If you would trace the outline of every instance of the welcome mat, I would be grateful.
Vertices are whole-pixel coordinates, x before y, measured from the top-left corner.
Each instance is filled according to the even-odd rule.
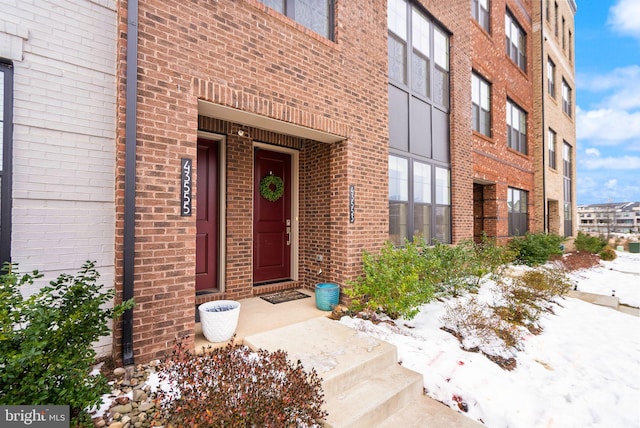
[[[289,301],[297,300],[312,297],[296,290],[285,290],[260,296],[260,298],[273,304],[277,304]]]

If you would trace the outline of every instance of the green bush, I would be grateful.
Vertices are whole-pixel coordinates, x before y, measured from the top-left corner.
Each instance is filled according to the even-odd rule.
[[[558,235],[552,234],[537,233],[535,234],[527,234],[524,236],[513,237],[509,243],[509,248],[514,251],[516,260],[529,266],[537,266],[545,263],[554,255],[562,255],[561,245],[566,239]]]
[[[617,255],[614,249],[609,246],[605,246],[598,254],[602,260],[609,261],[611,261],[617,258]]]
[[[0,404],[21,405],[70,405],[73,423],[80,424],[89,422],[88,415],[82,410],[99,403],[101,395],[109,391],[107,381],[102,375],[89,376],[96,356],[92,344],[102,336],[109,334],[107,320],[119,316],[134,304],[131,300],[112,309],[104,309],[112,301],[114,294],[113,289],[105,293],[97,282],[99,275],[93,262],[87,261],[76,276],[62,274],[29,298],[24,298],[19,288],[26,284],[33,284],[34,279],[42,277],[36,270],[29,274],[19,275],[16,265],[5,264],[5,274],[0,277],[0,390]]]
[[[607,240],[602,236],[594,236],[586,234],[582,232],[578,232],[575,242],[576,250],[583,251],[591,253],[596,254],[600,253],[607,244]]]
[[[391,243],[386,243],[377,256],[365,251],[363,255],[363,264],[364,274],[355,280],[349,282],[350,287],[345,288],[345,294],[350,298],[349,309],[356,312],[361,311],[383,312],[393,319],[401,318],[412,319],[418,312],[418,307],[430,301],[434,294],[434,286],[429,276],[430,269],[427,265],[427,260],[423,255],[423,245],[407,242],[404,247],[395,248]]]
[[[202,355],[193,355],[178,342],[172,355],[163,362],[164,371],[159,375],[175,387],[172,392],[160,393],[159,399],[169,426],[182,427],[273,427],[320,426],[327,413],[322,410],[323,396],[321,381],[314,369],[306,373],[299,360],[295,365],[289,362],[285,351],[269,352],[263,349],[253,353],[247,346],[236,346],[231,343],[221,348],[207,348]]]

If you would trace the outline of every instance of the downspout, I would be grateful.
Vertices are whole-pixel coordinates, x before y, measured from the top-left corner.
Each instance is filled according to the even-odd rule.
[[[123,241],[123,302],[134,297],[134,263],[135,221],[136,161],[137,97],[138,9],[138,0],[127,0],[127,30],[126,79],[125,132],[125,187]],[[133,338],[133,308],[128,310],[123,314],[122,335],[122,357],[124,366],[134,365]]]
[[[542,176],[543,226],[543,232],[548,233],[549,231],[547,206],[546,183],[546,166],[545,162],[546,158],[546,150],[545,137],[547,133],[545,126],[545,81],[544,77],[545,73],[546,65],[544,53],[544,27],[545,23],[544,12],[544,0],[540,0],[541,9],[540,10],[541,16],[540,26],[541,40],[541,77],[541,110],[542,132]]]

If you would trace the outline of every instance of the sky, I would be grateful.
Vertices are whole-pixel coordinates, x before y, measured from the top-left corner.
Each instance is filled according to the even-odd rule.
[[[588,204],[614,202],[640,201],[640,0],[577,0],[578,9],[575,20],[576,92],[577,164],[577,204]]]

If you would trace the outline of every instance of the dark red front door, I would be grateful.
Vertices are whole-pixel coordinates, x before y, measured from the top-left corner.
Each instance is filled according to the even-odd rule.
[[[197,228],[196,245],[196,291],[214,289],[218,289],[218,227],[219,223],[218,212],[218,154],[217,142],[198,138],[197,165],[197,201],[196,224]]]
[[[255,152],[254,175],[254,193],[253,274],[254,284],[258,285],[264,283],[290,279],[291,275],[290,269],[292,228],[291,219],[291,158],[289,154],[256,148]],[[281,179],[283,184],[282,196],[273,201],[261,195],[260,186],[263,179],[268,176],[274,176]],[[275,191],[276,187],[272,185],[270,190]],[[269,195],[274,200],[274,194]]]

